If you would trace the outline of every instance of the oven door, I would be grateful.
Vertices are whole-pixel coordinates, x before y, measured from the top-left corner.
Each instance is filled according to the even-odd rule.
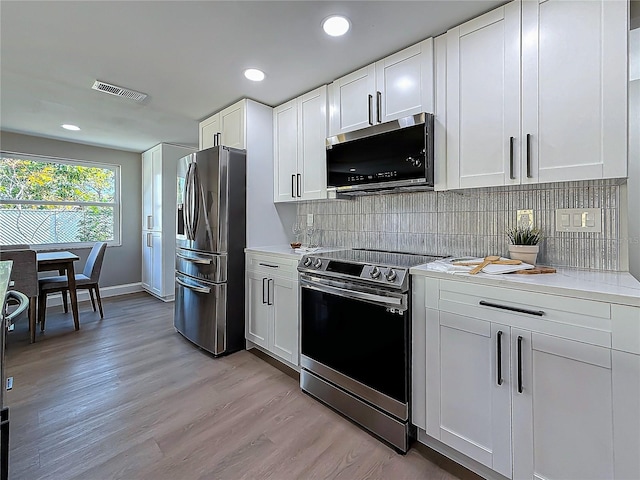
[[[402,420],[408,419],[410,325],[407,293],[391,292],[350,283],[303,275],[301,281],[301,366],[336,385]]]

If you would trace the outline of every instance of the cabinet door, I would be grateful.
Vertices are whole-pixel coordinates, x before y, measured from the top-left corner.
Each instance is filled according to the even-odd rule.
[[[220,112],[220,126],[222,134],[220,144],[226,146],[241,149],[246,149],[245,140],[245,102],[241,101],[228,107]]]
[[[301,192],[298,192],[303,200],[320,199],[326,198],[326,147],[327,125],[327,87],[323,86],[298,98],[298,172],[301,176],[300,183]]]
[[[331,110],[330,111],[330,131],[328,135],[332,136],[373,125],[375,121],[375,63],[363,68],[334,81],[329,88]]]
[[[375,67],[376,77],[376,123],[389,121],[423,112],[433,112],[433,39],[428,39],[377,62]]]
[[[216,136],[222,133],[220,121],[220,114],[218,113],[200,123],[199,150],[210,148],[216,145],[218,141]]]
[[[450,188],[481,187],[519,183],[518,150],[520,130],[520,2],[512,2],[451,30],[447,34],[447,155],[448,183]]]
[[[298,159],[298,128],[297,103],[295,99],[274,109],[273,113],[274,125],[274,202],[288,202],[297,200],[298,171],[297,167]]]
[[[544,478],[549,479],[593,479],[614,478],[613,461],[612,378],[610,349],[565,339],[514,329],[511,334],[513,375],[512,387],[513,395],[513,478],[524,479]]]
[[[434,311],[427,310],[427,338],[436,336],[439,340],[439,349],[427,349],[427,377],[428,391],[439,387],[439,392],[427,391],[427,432],[453,448],[506,476],[511,477],[511,432],[509,362],[510,328],[469,317],[441,311],[437,317],[433,315]],[[437,324],[434,318],[439,318]]]
[[[277,277],[273,277],[268,280],[269,286],[269,302],[273,307],[273,324],[272,339],[270,349],[274,354],[295,365],[298,365],[298,282],[293,280]]]
[[[152,233],[150,232],[143,232],[142,237],[142,265],[141,284],[143,288],[150,291],[151,290],[152,272],[153,267],[152,250],[153,242],[151,237]]]
[[[142,175],[143,183],[142,187],[143,193],[143,208],[142,229],[158,231],[162,230],[162,194],[163,190],[162,185],[162,146],[160,145],[147,151],[142,154]]]
[[[526,165],[527,155],[526,136],[529,135],[529,176],[525,170],[522,176],[523,182],[544,182],[623,177],[627,175],[627,141],[626,137],[627,97],[627,25],[629,2],[602,0],[583,2],[567,2],[559,0],[539,1],[522,1],[522,26],[523,30],[522,61],[523,131],[522,154]]]
[[[150,284],[152,292],[159,296],[164,296],[165,294],[163,281],[164,271],[163,266],[162,243],[163,241],[161,232],[151,232],[149,233],[151,240],[151,280]]]
[[[247,297],[246,312],[245,337],[248,340],[264,348],[268,348],[269,340],[269,332],[271,321],[272,310],[269,306],[267,300],[268,278],[260,273],[248,271],[246,278],[246,292]]]
[[[142,152],[142,230],[150,230],[153,214],[153,173],[152,150]]]

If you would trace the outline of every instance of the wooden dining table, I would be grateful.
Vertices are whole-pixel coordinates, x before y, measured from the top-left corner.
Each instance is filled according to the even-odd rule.
[[[56,251],[54,252],[47,252],[37,253],[36,257],[37,261],[38,272],[57,270],[61,276],[66,273],[68,284],[75,330],[79,330],[79,319],[77,295],[75,277],[74,262],[80,259],[80,257],[68,251]]]

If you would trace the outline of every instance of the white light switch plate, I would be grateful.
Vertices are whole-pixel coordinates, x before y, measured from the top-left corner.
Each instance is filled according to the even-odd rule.
[[[602,232],[602,213],[600,208],[579,208],[577,209],[556,209],[556,231],[565,232]]]

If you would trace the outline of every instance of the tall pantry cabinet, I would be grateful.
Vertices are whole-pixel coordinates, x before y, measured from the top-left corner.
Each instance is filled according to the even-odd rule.
[[[142,153],[142,274],[141,283],[144,290],[165,301],[172,301],[174,297],[175,233],[177,163],[179,159],[194,152],[192,148],[162,143]]]

